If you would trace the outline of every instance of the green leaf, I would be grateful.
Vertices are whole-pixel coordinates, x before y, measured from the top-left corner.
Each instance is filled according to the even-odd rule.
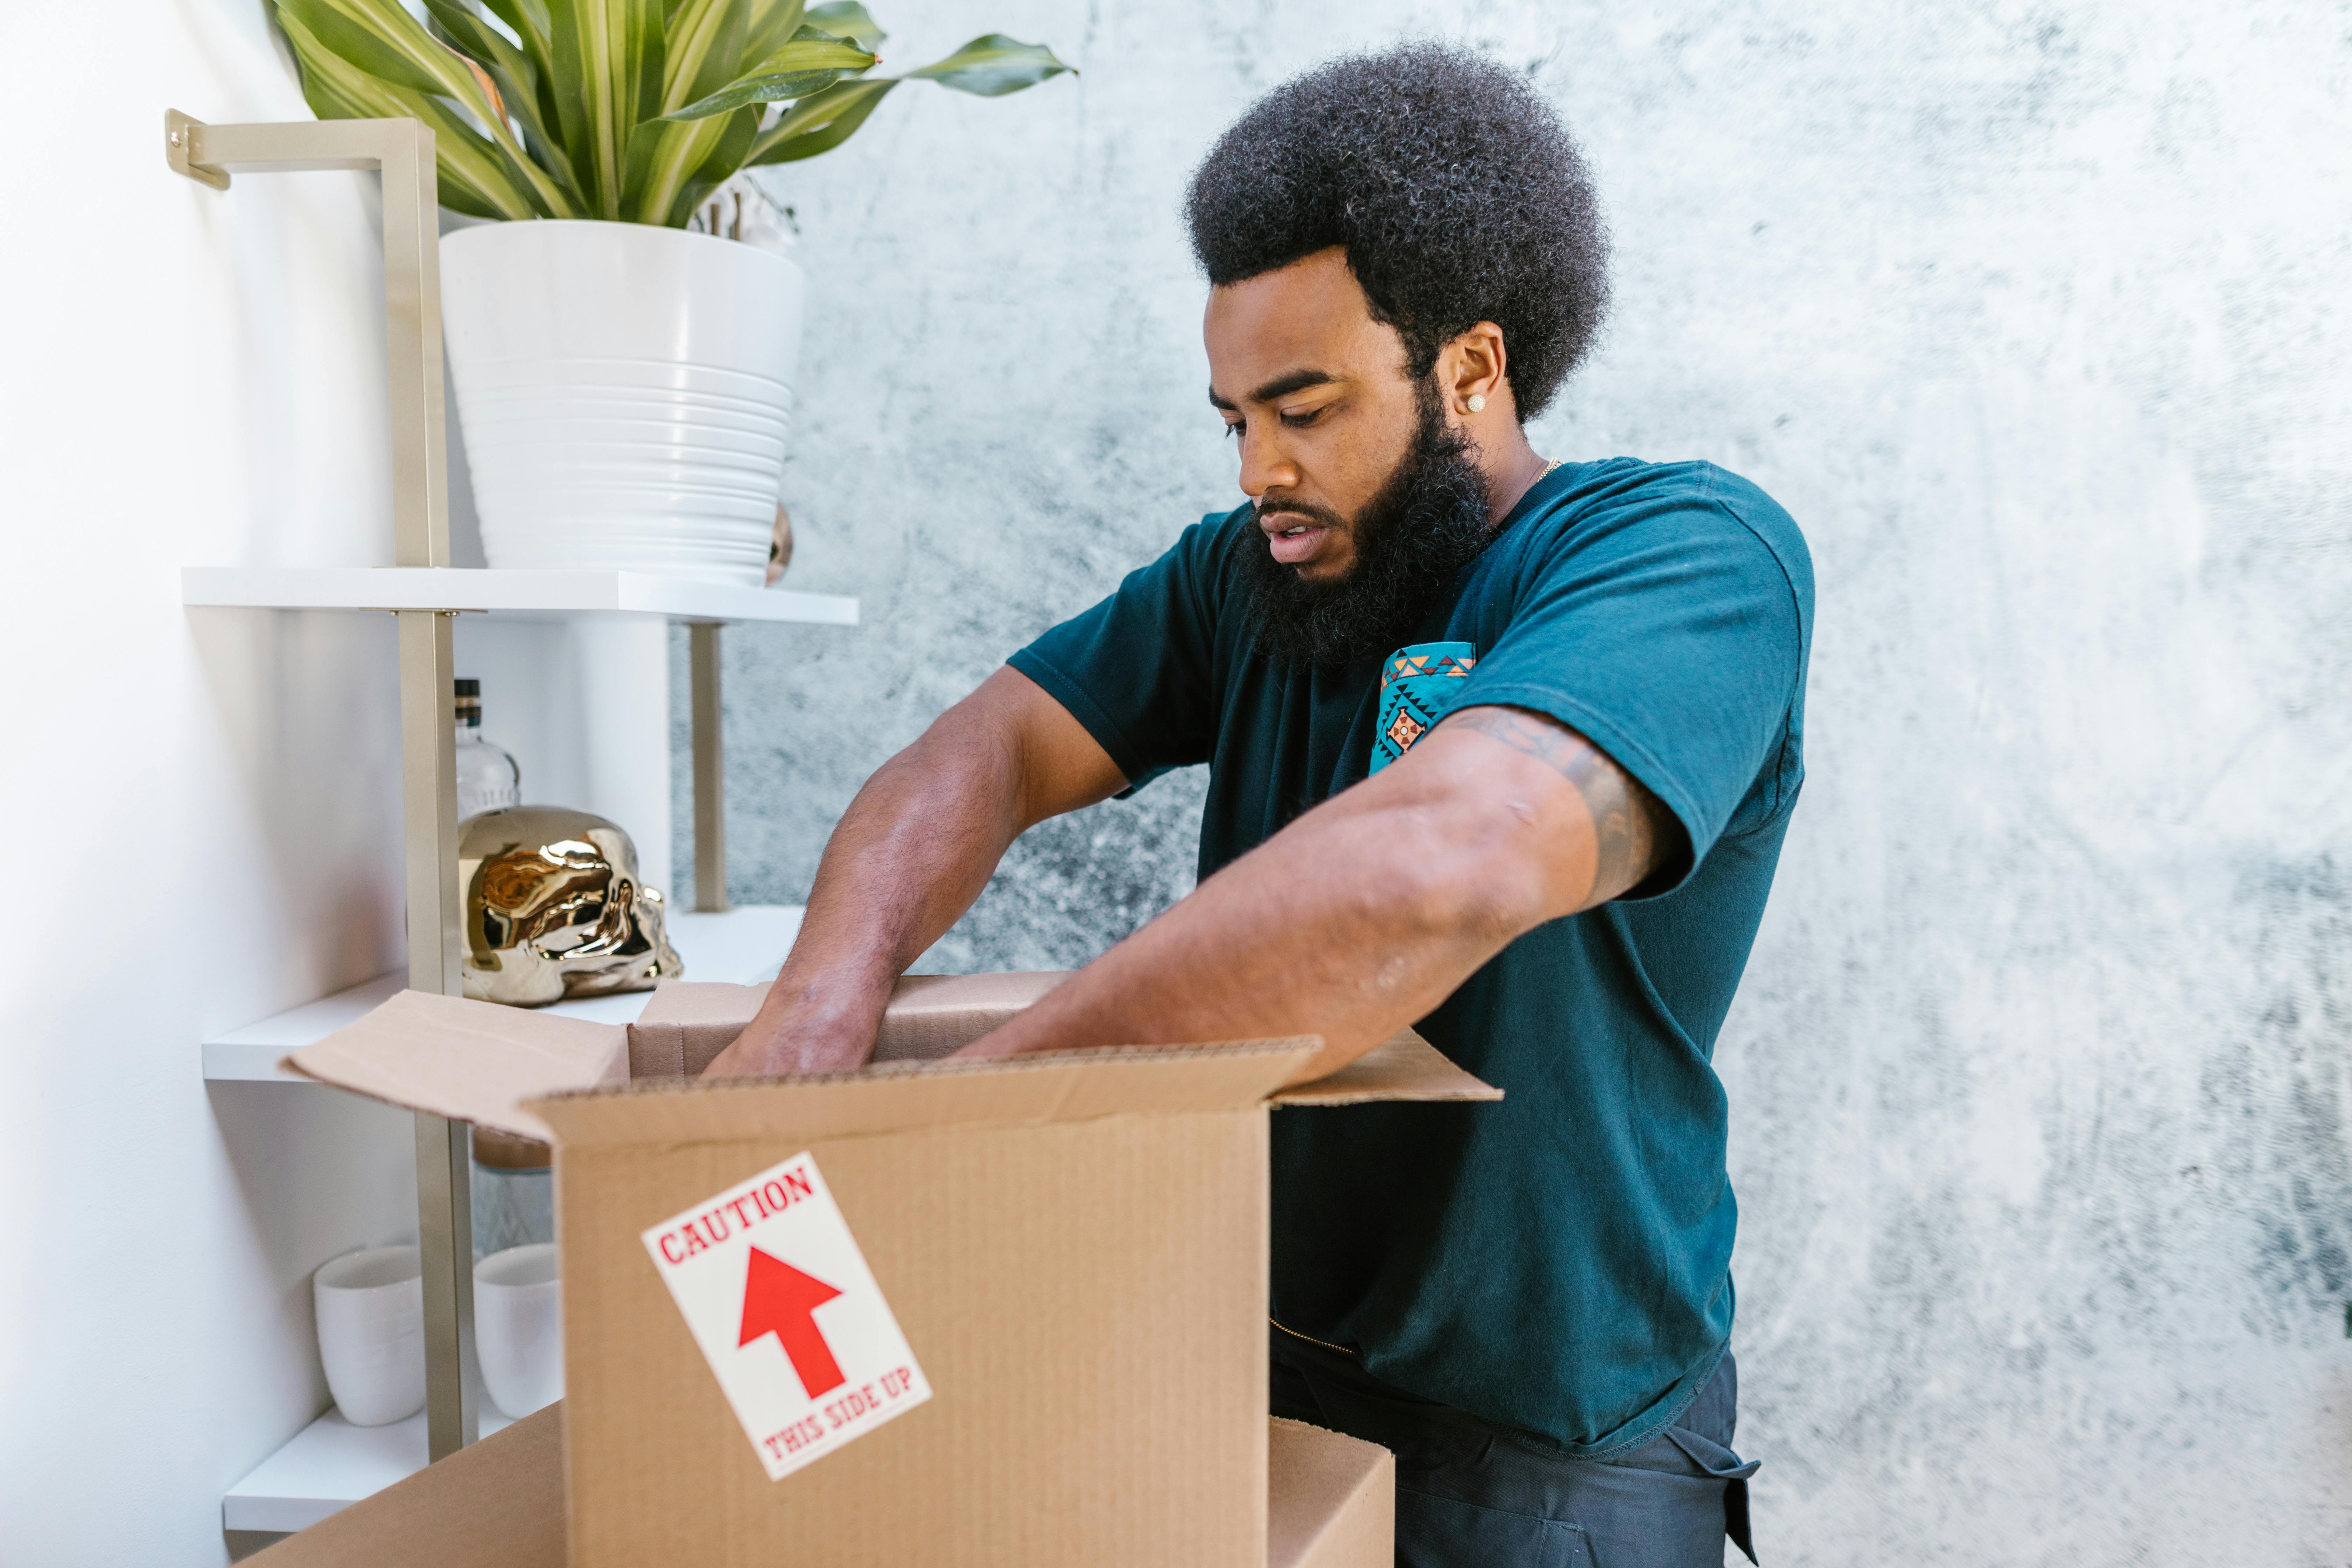
[[[661,0],[548,0],[559,127],[593,216],[620,219],[627,187],[632,137],[639,121],[652,117],[659,105],[665,49]]]
[[[843,81],[813,97],[799,100],[778,122],[757,139],[745,160],[745,167],[799,161],[832,150],[852,136],[884,97],[899,83],[897,79],[865,78]]]
[[[535,89],[537,70],[528,55],[458,0],[424,0],[429,34],[446,47],[458,51],[484,68],[494,78],[504,99],[529,98],[533,94],[518,89],[528,86]],[[533,112],[530,103],[520,108],[509,102],[510,112]]]
[[[464,69],[396,0],[277,0],[278,12],[298,21],[319,45],[369,75],[392,85],[460,99],[479,95]]]
[[[486,200],[476,194],[463,189],[446,179],[439,184],[436,195],[438,205],[470,217],[498,220],[503,219],[508,216],[492,208]]]
[[[583,201],[572,164],[545,121],[540,71],[530,56],[457,0],[424,0],[435,36],[481,66],[492,79],[506,110],[521,129],[523,155],[539,165],[559,188],[562,201],[547,203],[555,216],[575,216]]]
[[[744,58],[744,41],[749,21],[750,0],[678,0],[667,26],[661,110],[664,114],[716,92],[738,75]]]
[[[424,0],[424,23],[407,9],[416,0],[270,0],[300,59],[306,97],[322,117],[410,115],[435,128],[446,201],[457,211],[509,218],[583,216],[676,226],[740,167],[799,160],[835,149],[856,132],[899,79],[926,79],[979,96],[1003,96],[1071,69],[1044,47],[991,33],[903,79],[867,78],[886,34],[858,0]],[[770,102],[790,105],[764,132],[758,124]]]
[[[764,59],[795,36],[803,23],[804,0],[751,0],[741,61],[748,62]],[[838,28],[827,31],[841,33]]]
[[[748,109],[727,120],[727,129],[714,151],[681,188],[663,221],[671,226],[684,226],[709,195],[738,172],[758,134],[762,110]]]
[[[803,26],[793,40],[741,77],[709,96],[671,112],[667,119],[688,121],[727,112],[751,104],[804,99],[875,63],[877,57],[851,43]]]
[[[631,147],[630,201],[623,215],[629,221],[659,225],[670,222],[668,216],[690,180],[718,152],[730,132],[736,132],[738,117],[714,116],[690,122],[659,120],[643,121],[636,129]],[[748,151],[751,135],[738,134],[744,150]]]
[[[328,47],[283,5],[277,16],[300,66],[305,100],[321,119],[415,118],[435,132],[438,197],[442,204],[472,216],[520,219],[540,216],[527,193],[517,185],[495,147],[436,97],[373,77]]]
[[[1002,34],[989,34],[974,39],[940,61],[908,73],[907,79],[929,79],[955,89],[985,97],[997,97],[1018,91],[1075,68],[1058,60],[1046,46],[1024,43]]]
[[[807,9],[806,22],[833,36],[848,38],[869,51],[876,50],[888,36],[857,0],[832,0]]]
[[[472,61],[432,36],[395,0],[277,0],[279,14],[299,23],[319,46],[385,85],[451,100],[472,114],[494,143],[509,174],[530,195],[534,207],[543,215],[569,216],[572,205],[557,180],[530,160],[474,74]]]
[[[749,9],[748,0],[675,0],[665,50],[665,96],[632,131],[622,216],[631,221],[664,225],[688,182],[732,133],[742,147],[751,140],[724,117],[710,117],[706,123],[674,123],[650,117],[650,111],[676,107],[688,96],[703,96],[725,87],[740,60]]]
[[[548,166],[570,168],[571,159],[559,136],[551,133],[561,126],[554,85],[552,49],[544,0],[479,0],[486,10],[506,23],[520,41],[521,49],[533,67],[536,89],[533,116],[521,121],[527,144],[534,141],[557,153]]]
[[[521,41],[525,50],[544,70],[551,58],[550,47],[550,19],[545,0],[482,0],[486,8],[509,26]]]

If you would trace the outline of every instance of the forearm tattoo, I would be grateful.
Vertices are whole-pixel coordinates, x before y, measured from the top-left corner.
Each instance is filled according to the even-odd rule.
[[[1605,901],[1637,885],[1657,868],[1677,830],[1670,813],[1647,789],[1579,733],[1549,717],[1511,708],[1484,705],[1461,710],[1446,717],[1443,727],[1458,727],[1486,734],[1549,765],[1576,786],[1586,805],[1596,834],[1596,865],[1592,885],[1586,896],[1587,906]]]

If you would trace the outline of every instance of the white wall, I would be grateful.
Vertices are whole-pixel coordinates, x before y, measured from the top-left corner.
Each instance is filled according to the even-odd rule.
[[[2312,1564],[2352,1562],[2352,58],[2343,6],[2136,0],[1892,5],[1881,0],[1484,0],[1441,9],[1393,0],[1209,0],[1198,5],[891,0],[892,63],[925,60],[987,26],[1051,42],[1086,72],[993,103],[903,89],[842,152],[777,172],[771,187],[798,208],[811,289],[808,392],[787,489],[802,538],[796,585],[862,594],[864,628],[730,631],[730,823],[736,896],[785,900],[805,892],[817,842],[862,775],[1013,648],[1237,495],[1212,413],[1177,202],[1192,163],[1254,94],[1338,49],[1434,29],[1528,69],[1587,143],[1618,238],[1618,303],[1606,345],[1533,433],[1547,456],[1706,457],[1759,479],[1807,529],[1821,582],[1808,784],[1764,931],[1718,1054],[1733,1101],[1743,1393],[1765,1560],[1779,1564]],[[1082,963],[1188,884],[1199,786],[1172,779],[1033,835],[939,957],[977,968]]]
[[[305,116],[250,0],[129,0],[110,6],[13,6],[0,27],[0,120],[12,150],[0,163],[0,344],[1,669],[7,671],[10,740],[0,755],[0,833],[8,844],[0,944],[0,1552],[8,1568],[221,1562],[220,1493],[327,1403],[310,1335],[308,1272],[331,1254],[415,1231],[408,1119],[318,1089],[202,1081],[199,1040],[393,967],[401,959],[395,693],[389,618],[184,610],[177,601],[183,563],[389,562],[390,538],[379,269],[369,182],[349,173],[244,179],[222,195],[169,174],[162,153],[165,106],[216,121]]]
[[[673,773],[668,740],[672,718],[667,625],[646,617],[607,616],[513,619],[466,615],[453,626],[453,648],[457,674],[481,681],[485,737],[509,751],[520,767],[524,803],[570,805],[619,824],[632,837],[642,882],[667,894],[673,890]],[[682,865],[692,867],[690,804],[681,826],[688,843]],[[677,721],[688,720],[683,698]]]

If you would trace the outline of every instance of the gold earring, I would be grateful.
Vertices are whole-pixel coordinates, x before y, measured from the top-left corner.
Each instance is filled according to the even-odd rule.
[[[1467,406],[1470,412],[1475,413],[1482,412],[1486,405],[1486,400],[1483,395],[1474,394],[1467,398]]]

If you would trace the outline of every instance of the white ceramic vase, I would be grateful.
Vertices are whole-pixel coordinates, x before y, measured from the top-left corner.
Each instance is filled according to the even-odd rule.
[[[553,1244],[529,1244],[493,1254],[475,1266],[475,1297],[478,1359],[486,1392],[500,1411],[516,1420],[563,1396],[563,1368],[560,1289],[556,1249]]]
[[[444,328],[487,563],[495,568],[614,568],[760,586],[769,556],[803,318],[803,276],[790,259],[738,241],[644,225],[578,220],[490,223],[453,232],[441,240]]]
[[[357,1426],[375,1426],[404,1419],[424,1406],[426,1398],[421,1258],[415,1246],[373,1248],[342,1256],[320,1267],[314,1275],[314,1304],[321,1359],[330,1390],[345,1420]]]

